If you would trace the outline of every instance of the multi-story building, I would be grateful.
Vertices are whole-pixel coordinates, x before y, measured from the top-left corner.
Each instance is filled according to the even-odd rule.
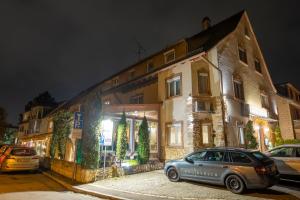
[[[137,128],[144,116],[148,118],[150,129],[150,138],[151,158],[165,160],[176,158],[200,148],[214,146],[241,146],[245,145],[243,129],[246,123],[250,120],[254,121],[255,134],[262,150],[268,148],[270,137],[271,127],[276,120],[276,108],[274,101],[276,91],[273,85],[263,56],[246,12],[242,11],[213,26],[207,17],[203,19],[201,32],[189,38],[185,38],[150,56],[93,86],[64,104],[63,108],[77,107],[80,112],[81,105],[88,94],[97,93],[102,102],[104,118],[111,119],[114,125],[114,142],[116,137],[116,126],[122,112],[126,113],[129,126],[128,131],[129,150],[128,154],[133,156],[138,144]],[[107,149],[113,151],[115,142]]]
[[[294,86],[290,83],[284,83],[280,84],[275,85],[279,94],[276,97],[276,102],[278,111],[278,115],[281,132],[283,139],[300,139],[300,91]]]

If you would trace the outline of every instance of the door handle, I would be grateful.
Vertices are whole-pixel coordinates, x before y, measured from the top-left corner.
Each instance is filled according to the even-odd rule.
[[[224,165],[223,164],[222,168],[228,168],[228,166]]]

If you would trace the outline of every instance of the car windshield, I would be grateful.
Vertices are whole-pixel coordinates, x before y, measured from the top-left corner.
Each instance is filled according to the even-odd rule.
[[[258,151],[254,151],[256,152],[251,152],[252,155],[260,161],[265,162],[270,160],[270,158]]]
[[[36,155],[36,154],[35,150],[28,148],[16,148],[18,149],[14,149],[11,151],[11,155],[18,156],[32,156]]]

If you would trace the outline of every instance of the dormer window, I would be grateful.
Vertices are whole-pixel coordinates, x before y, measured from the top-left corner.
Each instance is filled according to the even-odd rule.
[[[255,67],[255,69],[258,73],[262,74],[262,71],[260,61],[257,59],[255,59],[254,61]]]
[[[170,51],[169,51],[164,54],[165,58],[165,64],[169,63],[175,60],[175,52],[176,51],[172,50]]]
[[[112,82],[113,86],[117,86],[119,83],[119,79],[117,78],[113,79]]]
[[[150,72],[154,70],[154,66],[153,62],[149,62],[148,64],[147,62],[147,72]]]
[[[135,77],[135,70],[131,70],[130,72],[129,70],[129,75],[128,79],[131,80]]]
[[[248,64],[247,60],[247,56],[246,49],[242,47],[239,46],[238,49],[239,57],[240,61],[246,64]]]

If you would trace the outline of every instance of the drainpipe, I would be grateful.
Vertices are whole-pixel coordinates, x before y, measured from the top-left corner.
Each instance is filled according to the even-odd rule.
[[[219,68],[218,66],[217,66],[204,56],[202,55],[201,57],[210,65],[214,68],[217,69],[220,75],[221,82],[220,86],[221,86],[220,94],[221,98],[222,114],[223,127],[223,131],[225,147],[228,146],[226,129],[225,125],[226,127],[225,116],[225,105],[224,107],[225,103],[223,97],[224,96],[223,89],[223,79],[222,72]]]

